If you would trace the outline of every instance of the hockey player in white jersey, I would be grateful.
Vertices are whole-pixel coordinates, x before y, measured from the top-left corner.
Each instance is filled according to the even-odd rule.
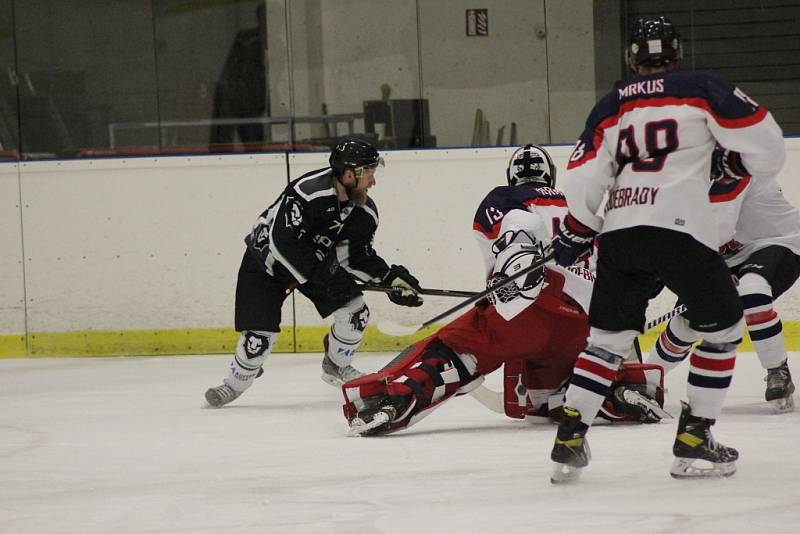
[[[778,414],[794,410],[793,393],[795,389],[789,370],[780,317],[774,307],[774,301],[794,284],[800,275],[800,211],[786,200],[776,180],[752,180],[740,166],[716,164],[712,166],[712,185],[710,191],[710,199],[718,218],[721,240],[720,252],[738,281],[737,289],[741,297],[748,332],[762,366],[767,372],[765,398]],[[682,317],[674,317],[655,343],[647,362],[661,365],[666,373],[685,360],[696,338],[688,327],[688,321]],[[737,156],[719,146],[715,152],[715,162],[738,161]]]
[[[552,244],[557,262],[567,266],[586,253],[600,233],[596,281],[589,311],[590,333],[587,346],[578,358],[566,398],[564,411],[551,454],[555,467],[550,480],[556,483],[575,479],[590,460],[586,434],[631,341],[643,330],[648,300],[660,280],[687,305],[689,326],[703,342],[692,351],[687,389],[689,403],[683,403],[673,450],[675,458],[670,473],[677,478],[696,476],[728,476],[734,473],[738,452],[715,441],[710,430],[720,412],[735,365],[735,348],[742,336],[744,325],[741,301],[723,260],[717,253],[719,237],[708,197],[708,174],[716,141],[741,154],[741,163],[756,181],[773,177],[781,168],[785,158],[782,132],[768,111],[732,85],[709,72],[677,70],[681,56],[680,35],[665,16],[637,20],[627,46],[628,63],[636,75],[628,81],[621,81],[594,107],[569,160],[565,192],[570,210]],[[602,217],[597,214],[605,194],[609,193]],[[694,464],[698,458],[714,465],[705,469]]]

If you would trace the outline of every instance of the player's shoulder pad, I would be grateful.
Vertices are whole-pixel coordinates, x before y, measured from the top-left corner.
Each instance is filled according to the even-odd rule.
[[[524,184],[517,186],[497,186],[490,191],[483,200],[481,204],[481,208],[492,206],[500,208],[504,207],[508,209],[523,208],[530,203],[530,199],[543,198],[564,198],[563,192],[553,188],[528,184]]]
[[[367,214],[371,218],[374,223],[375,227],[377,227],[379,223],[379,216],[377,206],[373,199],[371,197],[367,197],[367,200],[365,204],[361,206],[357,206],[357,211],[361,211]]]
[[[711,71],[677,71],[671,74],[667,79],[669,83],[669,91],[684,98],[696,98],[700,100],[699,105],[709,111],[717,122],[726,127],[741,127],[760,121],[766,113],[766,109],[761,106],[736,86]]]
[[[588,132],[593,133],[596,128],[604,121],[611,117],[615,117],[619,114],[620,108],[620,100],[621,88],[625,85],[625,81],[617,81],[611,91],[610,91],[597,102],[590,112],[585,124],[584,133]]]
[[[327,197],[336,197],[337,193],[333,182],[334,178],[330,168],[325,168],[309,172],[291,182],[289,187],[295,191],[299,197],[308,202],[318,198]]]

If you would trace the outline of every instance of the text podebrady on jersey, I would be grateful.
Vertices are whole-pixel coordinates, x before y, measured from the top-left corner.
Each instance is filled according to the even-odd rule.
[[[654,204],[659,188],[647,187],[621,187],[613,190],[609,193],[609,197],[604,210],[606,212],[612,209],[625,207],[633,205]]]

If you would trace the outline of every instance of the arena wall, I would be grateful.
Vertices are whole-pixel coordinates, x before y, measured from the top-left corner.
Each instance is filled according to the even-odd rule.
[[[314,153],[76,160],[0,164],[0,244],[4,252],[0,261],[0,357],[230,353],[237,336],[232,328],[236,273],[244,248],[242,239],[260,212],[277,197],[289,178],[326,165],[327,154]],[[492,186],[505,183],[505,166],[513,148],[388,151],[385,155],[387,164],[371,193],[378,206],[381,220],[374,247],[389,263],[404,263],[425,287],[482,290],[482,262],[472,236],[471,223],[477,203]],[[278,352],[321,351],[321,338],[329,321],[320,319],[311,304],[297,293],[285,302]],[[451,298],[427,297],[423,308],[394,307],[382,293],[366,293],[374,323],[383,319],[403,323],[420,323],[459,301]],[[787,162],[779,178],[788,199],[800,206],[800,138],[787,138]],[[796,286],[778,301],[790,348],[800,350],[800,289]],[[396,350],[411,339],[385,337],[370,325],[363,350]],[[561,183],[571,146],[553,146],[548,148],[559,168]],[[661,295],[648,314],[656,316],[672,307],[671,295]]]

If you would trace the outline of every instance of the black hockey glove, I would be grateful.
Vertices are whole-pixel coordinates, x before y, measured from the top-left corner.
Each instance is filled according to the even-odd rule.
[[[712,182],[724,180],[740,180],[749,175],[749,173],[742,163],[740,153],[724,149],[721,145],[717,145],[714,150],[712,157],[710,177]]]
[[[565,267],[569,266],[590,255],[592,251],[593,242],[597,232],[583,225],[570,215],[572,214],[568,214],[561,222],[557,234],[552,242],[553,255],[557,264]]]
[[[325,296],[327,300],[343,305],[350,300],[362,294],[360,289],[353,276],[339,266],[334,255],[323,261],[315,270],[309,282],[315,286],[320,294]]]
[[[402,265],[392,265],[388,272],[382,277],[381,282],[386,285],[391,286],[393,290],[387,293],[388,298],[395,304],[412,307],[417,307],[423,305],[423,300],[418,294],[421,290],[418,280]]]

